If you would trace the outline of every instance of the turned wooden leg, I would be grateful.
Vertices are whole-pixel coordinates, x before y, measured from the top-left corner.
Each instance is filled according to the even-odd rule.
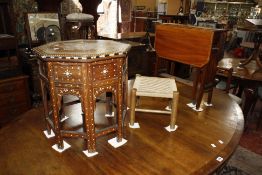
[[[137,89],[133,88],[131,91],[131,97],[130,112],[130,125],[133,126],[135,121],[135,114],[136,100],[136,93]]]
[[[171,118],[170,125],[170,129],[174,129],[175,127],[177,115],[178,105],[179,96],[179,92],[176,91],[174,92],[173,93],[172,105],[171,109],[172,107],[171,112]]]

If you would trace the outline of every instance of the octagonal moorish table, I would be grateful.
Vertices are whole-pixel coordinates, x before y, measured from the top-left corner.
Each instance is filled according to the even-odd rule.
[[[63,137],[79,137],[85,139],[88,153],[96,153],[95,143],[96,137],[117,131],[116,142],[122,142],[122,119],[126,111],[126,97],[125,92],[127,88],[127,53],[130,48],[130,45],[108,40],[70,40],[68,41],[63,41],[50,43],[37,47],[33,49],[34,53],[39,57],[39,70],[41,87],[48,135],[50,134],[52,128],[54,131],[58,149],[64,149],[64,144]],[[59,116],[59,112],[63,95],[72,95],[77,96],[80,100],[82,108],[84,120],[84,132],[68,131],[64,130],[60,125]],[[106,92],[112,93],[116,106],[117,120],[114,125],[100,132],[95,132],[94,114],[96,98]],[[47,102],[47,91],[50,91],[50,97],[52,105],[53,115],[53,123],[49,116],[49,112]]]

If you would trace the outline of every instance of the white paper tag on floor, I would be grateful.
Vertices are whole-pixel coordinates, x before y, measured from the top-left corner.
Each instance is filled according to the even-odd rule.
[[[123,137],[121,142],[117,142],[117,137],[113,138],[109,140],[108,139],[108,143],[114,147],[115,148],[117,148],[125,144],[127,142],[126,138],[125,140]]]
[[[70,118],[68,116],[64,116],[60,121],[61,122],[65,121],[66,120]]]
[[[215,144],[211,144],[211,145],[214,149],[216,146]]]
[[[171,111],[171,110],[170,106],[166,106],[165,109],[166,110]]]
[[[52,129],[51,128],[51,133],[49,135],[47,130],[43,131],[45,135],[47,138],[51,138],[55,136],[55,135]]]
[[[188,103],[187,106],[191,107],[189,108],[194,108],[196,105],[192,103]]]
[[[114,112],[110,113],[112,114],[105,114],[105,117],[114,117]]]
[[[95,152],[89,153],[88,150],[82,152],[88,157],[92,157],[98,154],[98,152]]]
[[[217,157],[216,160],[220,162],[224,160],[223,159],[222,157]]]
[[[135,129],[140,128],[140,127],[139,123],[135,122],[137,123],[134,123],[134,125],[130,125],[130,124],[129,122],[129,127]]]
[[[219,143],[222,144],[224,143],[222,140],[218,140]]]
[[[203,111],[203,108],[199,107],[199,109],[196,109],[196,107],[191,108],[195,111],[199,112]]]
[[[175,131],[178,127],[176,124],[174,129],[172,129],[170,128],[170,124],[169,126],[165,127],[166,130],[170,132],[171,132]]]
[[[210,107],[214,105],[211,103],[204,102],[204,105],[208,107]]]
[[[61,153],[67,149],[71,147],[72,146],[67,143],[67,142],[63,141],[64,147],[63,149],[59,149],[58,146],[58,144],[53,145],[52,148],[58,152]]]

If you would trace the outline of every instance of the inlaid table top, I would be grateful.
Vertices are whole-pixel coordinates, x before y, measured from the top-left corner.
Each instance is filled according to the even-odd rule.
[[[34,53],[43,59],[47,58],[51,59],[50,58],[58,59],[62,59],[79,60],[88,60],[98,58],[113,56],[126,54],[129,49],[131,46],[128,44],[107,40],[69,40],[67,41],[61,41],[49,43],[35,48],[33,49]]]

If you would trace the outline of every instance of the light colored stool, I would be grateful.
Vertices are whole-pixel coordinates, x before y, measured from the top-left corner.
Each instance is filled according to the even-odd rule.
[[[144,112],[158,113],[165,114],[171,114],[170,126],[166,127],[166,130],[171,131],[175,131],[177,127],[175,124],[176,123],[177,109],[179,96],[179,92],[177,90],[175,79],[169,78],[152,77],[140,76],[141,75],[137,76],[136,77],[131,93],[130,115],[130,122],[129,127],[132,128],[139,128],[139,124],[135,122],[135,111]],[[172,99],[171,107],[171,111],[170,112],[170,107],[166,110],[162,110],[146,109],[138,108],[136,107],[137,99],[140,96],[148,97],[167,98]]]

